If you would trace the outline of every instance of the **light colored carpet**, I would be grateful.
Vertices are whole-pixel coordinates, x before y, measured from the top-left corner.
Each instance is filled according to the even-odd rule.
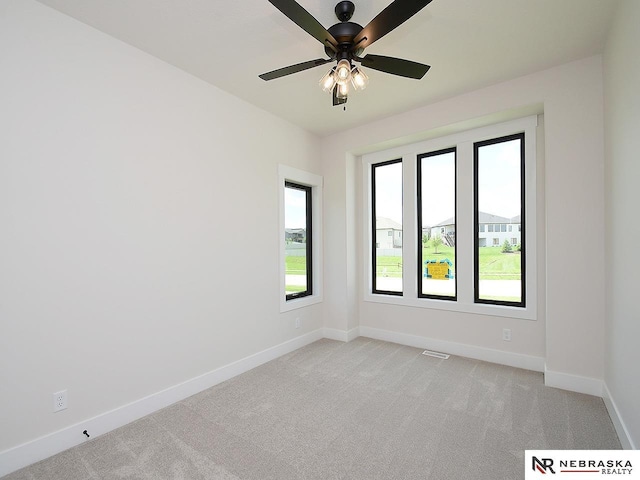
[[[359,337],[351,343],[321,340],[117,430],[7,476],[5,480],[166,479],[223,479],[227,480],[348,479],[514,480],[524,477],[524,449],[621,449],[614,427],[600,398],[544,387],[542,374],[453,356],[448,361],[424,356],[419,349]]]

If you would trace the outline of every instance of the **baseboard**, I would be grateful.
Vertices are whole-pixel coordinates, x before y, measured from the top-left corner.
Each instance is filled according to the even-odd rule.
[[[530,370],[541,372],[544,370],[544,358],[502,351],[453,342],[440,340],[409,334],[363,326],[359,326],[359,332],[361,336],[382,340],[418,348],[422,348],[499,364]]]
[[[81,433],[86,429],[93,438],[97,437],[202,391],[254,368],[323,338],[323,328],[311,332],[244,358],[141,399],[52,433],[4,451],[0,453],[0,477],[87,441],[86,437]]]
[[[360,336],[359,331],[359,326],[348,331],[330,328],[323,328],[323,334],[324,338],[345,342],[349,342],[356,338]]]
[[[635,450],[638,448],[633,441],[625,424],[613,399],[606,383],[603,383],[603,399],[622,446],[625,450]]]
[[[546,386],[592,395],[602,397],[603,393],[603,380],[548,370],[545,365],[544,376]]]

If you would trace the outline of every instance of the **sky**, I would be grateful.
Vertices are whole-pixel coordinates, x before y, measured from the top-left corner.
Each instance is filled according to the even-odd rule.
[[[479,147],[479,211],[510,218],[520,214],[520,140],[506,142]],[[455,210],[454,184],[455,178],[455,165],[453,152],[440,155],[422,158],[423,214],[423,226],[433,226],[454,216]],[[377,216],[389,218],[402,225],[402,164],[399,162],[376,168],[376,202]],[[285,187],[285,228],[305,228],[305,191]]]
[[[480,147],[479,152],[478,186],[479,196],[479,210],[484,212],[509,218],[519,215],[521,207],[520,162],[520,140],[511,141]]]
[[[286,187],[284,188],[285,201],[285,228],[306,228],[306,207],[305,192],[302,190]]]
[[[506,142],[480,147],[478,180],[479,184],[479,211],[510,218],[520,214],[520,140]],[[433,226],[453,217],[455,213],[455,158],[453,152],[422,158],[422,226]],[[378,217],[387,217],[402,225],[402,165],[398,163],[376,168],[376,208]]]
[[[421,158],[422,209],[422,223],[423,227],[435,225],[455,216],[455,156],[453,152]]]

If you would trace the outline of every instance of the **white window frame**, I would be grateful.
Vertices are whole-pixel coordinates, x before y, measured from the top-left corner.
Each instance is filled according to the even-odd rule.
[[[323,177],[318,175],[279,163],[278,171],[279,217],[279,276],[280,312],[285,312],[322,302],[323,296],[322,290],[323,280],[322,269],[323,261],[322,238],[322,201]],[[285,233],[285,185],[287,181],[312,187],[311,201],[312,215],[312,294],[291,300],[286,299]]]
[[[536,210],[537,194],[537,115],[514,120],[368,154],[362,156],[363,172],[363,287],[363,301],[505,317],[537,320],[537,217]],[[505,136],[525,132],[525,182],[526,255],[525,282],[527,303],[525,307],[474,303],[474,211],[473,172],[473,145],[477,142]],[[457,185],[456,213],[457,225],[456,239],[457,251],[456,261],[457,301],[425,298],[418,298],[417,231],[417,155],[452,147],[457,147],[456,177]],[[371,165],[402,157],[403,168],[403,296],[372,293],[372,269],[369,260],[372,256],[371,221]]]

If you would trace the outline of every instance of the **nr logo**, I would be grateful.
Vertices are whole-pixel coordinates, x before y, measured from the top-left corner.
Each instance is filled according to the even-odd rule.
[[[533,456],[532,459],[532,468],[534,471],[538,471],[543,474],[547,474],[547,470],[551,472],[551,474],[555,474],[553,467],[552,469],[553,463],[553,459],[547,458],[538,459],[537,457]]]

